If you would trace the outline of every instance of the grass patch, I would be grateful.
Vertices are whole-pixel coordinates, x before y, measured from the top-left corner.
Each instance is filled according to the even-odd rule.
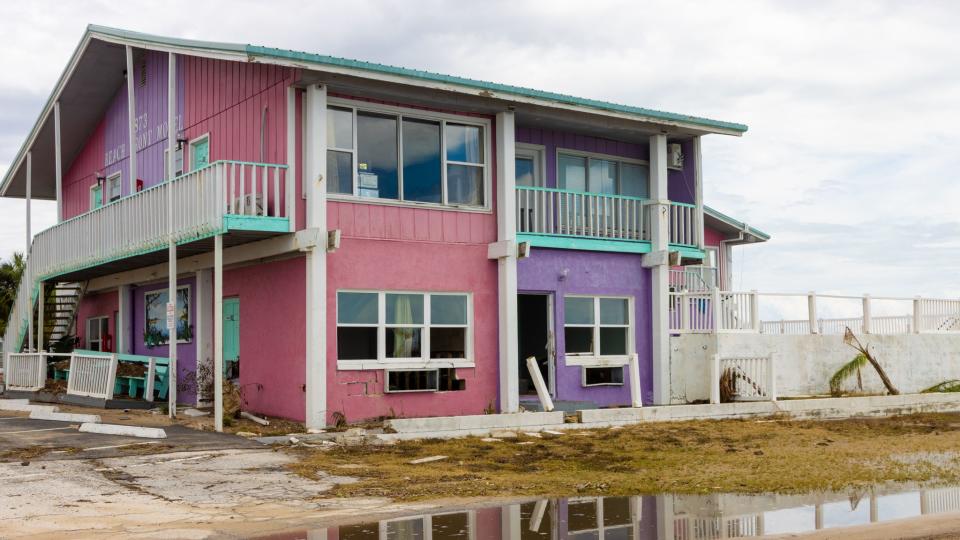
[[[883,482],[960,481],[960,462],[953,454],[960,446],[960,414],[925,414],[886,419],[865,419],[834,421],[755,421],[739,420],[651,423],[616,429],[573,431],[557,438],[520,437],[496,442],[484,442],[477,438],[438,441],[409,441],[390,446],[337,447],[329,450],[299,449],[295,472],[310,478],[323,473],[357,477],[360,482],[336,487],[336,496],[382,496],[400,500],[418,500],[449,497],[605,495],[614,496],[665,492],[694,494],[716,492],[803,492],[863,487]],[[446,460],[418,465],[408,464],[411,460],[435,455],[449,456]],[[930,458],[903,460],[904,455],[928,454]]]

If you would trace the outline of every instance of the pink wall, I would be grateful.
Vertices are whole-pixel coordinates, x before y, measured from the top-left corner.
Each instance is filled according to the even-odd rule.
[[[305,324],[306,311],[305,288],[305,258],[300,257],[224,271],[224,296],[240,298],[240,382],[245,402],[244,409],[267,415],[284,417],[302,421],[305,417],[305,395],[303,386],[305,382]]]
[[[87,319],[94,317],[100,317],[105,316],[109,317],[109,332],[113,339],[113,347],[116,348],[116,333],[114,313],[118,311],[118,295],[116,291],[110,291],[96,294],[89,294],[84,296],[77,311],[77,321],[75,333],[80,339],[80,348],[88,348],[89,344],[87,341]]]
[[[722,233],[714,229],[705,226],[704,231],[704,241],[705,245],[718,247],[720,243],[724,238]]]

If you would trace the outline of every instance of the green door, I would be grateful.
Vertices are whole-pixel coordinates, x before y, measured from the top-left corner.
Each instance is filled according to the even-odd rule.
[[[209,138],[206,138],[191,144],[191,170],[196,170],[209,164]]]
[[[102,186],[98,184],[91,188],[91,210],[96,209],[101,207],[103,203],[103,199]]]
[[[227,377],[239,376],[239,355],[240,338],[239,331],[240,319],[239,298],[229,298],[223,300],[223,340],[224,370]]]

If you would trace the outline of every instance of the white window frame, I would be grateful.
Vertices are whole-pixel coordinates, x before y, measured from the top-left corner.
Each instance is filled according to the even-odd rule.
[[[117,201],[123,198],[122,187],[122,175],[120,171],[111,174],[106,177],[105,185],[106,193],[102,192],[103,202],[104,205]],[[112,190],[112,186],[113,182],[117,182],[119,188],[119,194],[115,200],[110,194]]]
[[[163,177],[160,183],[168,181],[169,163],[168,165],[169,148],[164,148],[163,153]],[[184,170],[186,165],[184,162],[185,159],[184,154],[184,149],[180,148],[175,151],[180,153],[180,174],[174,176],[174,179],[181,177],[185,174]],[[176,153],[175,158],[176,160]]]
[[[595,349],[592,353],[567,353],[565,339],[564,363],[568,366],[595,367],[618,367],[628,365],[630,357],[635,353],[635,314],[634,300],[633,296],[568,294],[561,299],[572,298],[593,298],[594,310],[594,322],[590,324],[571,324],[566,321],[566,314],[564,310],[564,334],[567,327],[593,328],[593,341]],[[600,355],[600,327],[610,327],[627,328],[627,350],[625,355]],[[627,300],[628,318],[627,325],[600,324],[600,299]]]
[[[608,497],[581,497],[568,499],[568,504],[580,504],[593,502],[595,506],[596,527],[589,529],[568,529],[568,536],[593,533],[597,533],[596,538],[604,539],[606,531],[611,531],[617,529],[631,528],[634,534],[633,538],[638,539],[636,535],[637,531],[633,530],[635,525],[640,521],[641,516],[637,515],[637,510],[640,506],[635,503],[636,496],[630,497],[630,519],[628,523],[624,523],[606,526],[605,521],[603,503]]]
[[[192,296],[191,285],[181,285],[177,286],[177,291],[183,290],[187,290],[187,325],[188,327],[192,325],[191,305],[194,300]],[[145,333],[147,329],[148,320],[146,312],[146,295],[167,292],[169,290],[165,287],[160,289],[154,289],[143,292],[144,301],[143,306],[144,323],[143,332]],[[193,339],[187,340],[182,340],[177,337],[176,342],[178,344],[188,344],[193,342]],[[168,335],[168,342],[159,346],[170,346],[170,340]],[[176,310],[176,303],[173,308]],[[143,339],[141,334],[140,340]]]
[[[105,194],[104,191],[104,186],[101,185],[99,181],[89,187],[89,212],[105,206],[106,202],[104,199]],[[94,192],[98,189],[100,190],[101,198],[101,203],[99,207],[95,205],[95,201]]]
[[[525,143],[516,143],[515,154],[516,158],[522,158],[531,159],[534,163],[534,187],[546,187],[545,160],[544,161],[545,146]],[[529,187],[527,186],[517,186],[520,187]]]
[[[86,319],[86,344],[88,350],[94,350],[92,346],[94,342],[98,343],[97,351],[103,352],[103,344],[104,336],[102,324],[105,320],[106,324],[107,335],[109,335],[109,316],[94,316]],[[92,339],[91,325],[95,320],[98,324],[99,335],[97,340]]]
[[[192,139],[187,142],[187,152],[189,159],[189,171],[192,172],[196,170],[196,168],[193,163],[194,159],[193,151],[195,146],[201,142],[206,141],[208,145],[208,160],[209,162],[210,139],[211,139],[209,131],[197,137]],[[183,168],[186,169],[185,165]]]
[[[467,510],[465,511],[443,512],[434,514],[424,515],[418,515],[382,520],[378,522],[378,540],[389,540],[388,529],[388,524],[394,522],[416,521],[420,519],[423,523],[423,540],[433,540],[433,525],[432,521],[434,517],[461,514],[466,514],[468,523],[468,536],[467,540],[476,540],[476,514],[474,510]]]
[[[489,119],[446,113],[442,113],[397,106],[378,104],[342,98],[328,98],[327,106],[352,110],[353,130],[353,150],[348,149],[328,147],[327,150],[352,153],[353,194],[327,193],[327,199],[334,200],[413,207],[426,207],[438,209],[486,213],[492,212],[492,142],[492,123]],[[399,197],[403,197],[403,151],[402,120],[407,118],[441,123],[440,140],[441,166],[441,203],[367,197],[358,196],[359,176],[357,163],[358,142],[357,121],[358,111],[397,116],[398,188]],[[479,206],[448,203],[447,164],[483,167],[483,204]],[[448,161],[446,147],[446,127],[447,123],[481,127],[483,132],[483,164],[454,161]]]
[[[581,366],[581,387],[587,388],[609,386],[624,386],[624,382],[628,375],[626,370],[629,369],[624,364],[619,366]],[[589,383],[587,381],[587,369],[618,369],[622,370],[622,375],[621,382]]]
[[[473,295],[468,292],[451,292],[383,290],[337,289],[337,306],[334,320],[336,328],[345,327],[377,328],[377,359],[337,360],[337,370],[385,370],[398,371],[420,369],[459,368],[475,368],[473,338],[474,334]],[[339,293],[359,293],[378,294],[377,301],[378,320],[376,324],[339,323]],[[422,324],[386,324],[386,294],[405,294],[424,295],[424,316]],[[465,358],[456,359],[430,358],[431,348],[431,328],[465,328]],[[386,331],[393,328],[421,328],[421,356],[417,358],[388,358],[386,354]],[[465,296],[467,313],[466,325],[431,324],[431,304],[430,298],[434,296]]]
[[[561,155],[587,158],[585,176],[589,189],[590,160],[592,159],[617,162],[617,195],[620,196],[621,186],[621,177],[620,168],[622,163],[641,165],[647,167],[647,190],[648,196],[651,192],[650,179],[650,168],[649,161],[607,154],[558,147],[554,156],[556,176],[555,182],[558,189],[568,189],[560,184],[560,165],[559,160]],[[595,192],[585,191],[588,193],[597,193]]]

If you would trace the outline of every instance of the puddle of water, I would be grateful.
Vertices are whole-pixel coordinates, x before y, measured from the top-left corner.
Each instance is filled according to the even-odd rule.
[[[884,522],[898,519],[960,511],[960,487],[906,490],[881,490],[860,494],[823,493],[804,495],[737,495],[733,494],[555,498],[498,506],[445,511],[300,532],[269,537],[274,539],[333,540],[704,540],[759,537],[775,534],[812,532],[816,530]]]

